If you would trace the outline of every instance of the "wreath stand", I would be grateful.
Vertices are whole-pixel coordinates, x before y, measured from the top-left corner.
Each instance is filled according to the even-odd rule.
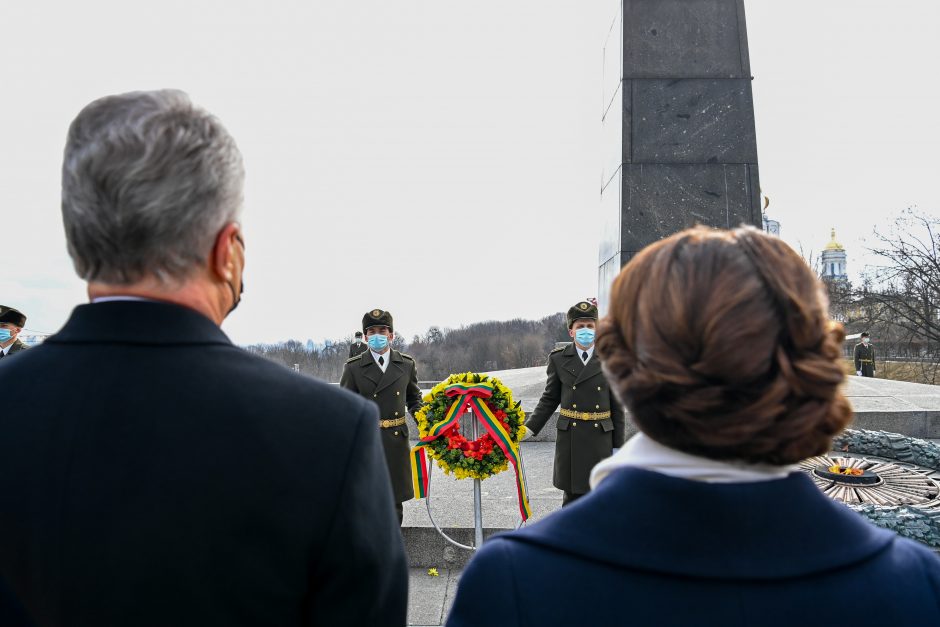
[[[473,478],[474,529],[474,545],[465,545],[451,538],[436,522],[431,511],[431,482],[434,464],[432,460],[428,465],[427,493],[425,497],[427,513],[434,528],[441,537],[450,544],[458,548],[471,551],[476,551],[483,545],[483,539],[482,506],[481,479]],[[478,422],[473,416],[472,408],[467,407],[465,412],[461,416],[461,420],[469,414],[471,440],[475,440],[479,437],[478,428]],[[524,482],[528,484],[520,442],[519,451],[519,461]],[[521,518],[515,528],[517,529],[524,525],[525,521]]]

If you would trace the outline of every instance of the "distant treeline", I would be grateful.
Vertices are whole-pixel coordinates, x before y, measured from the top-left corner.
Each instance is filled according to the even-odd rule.
[[[403,337],[396,337],[392,347],[412,355],[418,364],[418,375],[421,380],[440,380],[452,373],[500,370],[544,365],[549,351],[560,341],[569,341],[563,312],[537,320],[488,321],[453,329],[430,328],[423,336],[415,335],[409,343]],[[247,347],[250,351],[292,368],[296,366],[302,372],[332,382],[339,381],[348,353],[351,337],[318,346],[293,340],[277,344],[260,344]]]

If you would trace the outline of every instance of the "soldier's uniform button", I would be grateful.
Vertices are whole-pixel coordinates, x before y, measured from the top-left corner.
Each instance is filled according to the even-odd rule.
[[[598,423],[595,422],[594,425],[595,428],[598,428],[599,424],[598,426]]]
[[[575,384],[572,388],[574,390],[578,389],[577,388]]]
[[[398,431],[394,431],[393,434],[394,436],[398,436],[399,432]]]
[[[578,422],[572,422],[571,425],[572,429],[574,427],[576,427],[577,423]]]
[[[602,387],[598,386],[597,390],[600,391],[602,391]]]
[[[572,408],[575,409],[577,408],[577,405],[576,404],[572,404]]]
[[[394,412],[395,416],[398,416],[398,412],[396,412],[398,411]]]
[[[599,409],[600,408],[599,405],[594,406],[597,408],[595,409]]]
[[[396,391],[396,396],[399,396],[400,395],[400,391]],[[599,387],[598,389],[600,389]]]
[[[373,397],[376,398],[377,398],[377,394],[374,394]]]

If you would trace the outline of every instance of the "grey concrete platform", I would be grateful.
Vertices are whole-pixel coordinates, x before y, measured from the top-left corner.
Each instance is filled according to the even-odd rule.
[[[855,418],[852,426],[858,428],[889,431],[920,438],[940,438],[940,386],[894,381],[882,379],[849,376],[846,387],[846,393],[855,411]]]

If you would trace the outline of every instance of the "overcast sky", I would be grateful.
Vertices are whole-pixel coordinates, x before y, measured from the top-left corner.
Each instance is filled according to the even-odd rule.
[[[59,209],[61,151],[67,126],[84,104],[102,95],[142,89],[177,87],[221,118],[239,144],[246,161],[246,295],[224,328],[237,343],[348,336],[357,328],[363,312],[379,306],[393,312],[398,330],[409,338],[433,325],[452,327],[483,320],[546,316],[596,292],[599,191],[601,172],[601,47],[617,2],[594,0],[276,2],[165,0],[161,3],[87,0],[80,2],[0,2],[0,260],[0,302],[24,310],[31,330],[54,332],[86,295],[66,253]],[[940,129],[936,118],[939,4],[935,1],[753,0],[746,2],[761,182],[786,241],[819,252],[834,225],[849,254],[850,275],[861,268],[863,238],[909,204],[934,211]]]

